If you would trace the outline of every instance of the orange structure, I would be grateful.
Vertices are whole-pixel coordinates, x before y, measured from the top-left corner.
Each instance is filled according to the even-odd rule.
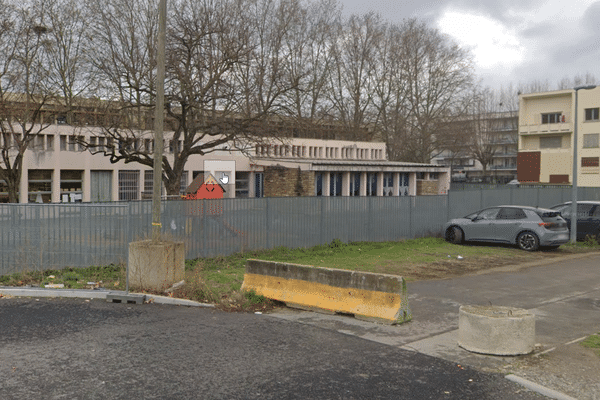
[[[185,199],[191,200],[198,199],[222,199],[225,192],[225,190],[212,174],[209,174],[205,181],[203,175],[198,175],[194,181],[187,187],[186,192]]]

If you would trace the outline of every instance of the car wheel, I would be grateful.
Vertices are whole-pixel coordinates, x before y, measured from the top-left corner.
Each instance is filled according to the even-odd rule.
[[[446,231],[446,241],[447,241],[454,244],[459,244],[463,242],[463,239],[464,235],[462,229],[458,227],[455,226],[450,228]]]
[[[526,231],[528,232],[521,232],[517,238],[517,244],[520,249],[528,251],[536,251],[539,247],[539,240],[536,234],[532,232]]]

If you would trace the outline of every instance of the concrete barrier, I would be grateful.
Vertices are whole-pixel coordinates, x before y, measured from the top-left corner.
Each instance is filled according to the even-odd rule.
[[[250,259],[247,263],[242,290],[247,291],[253,290],[259,295],[283,302],[289,307],[321,312],[353,314],[358,319],[388,324],[396,324],[409,321],[412,317],[409,307],[405,279],[399,276],[333,269],[286,263]]]

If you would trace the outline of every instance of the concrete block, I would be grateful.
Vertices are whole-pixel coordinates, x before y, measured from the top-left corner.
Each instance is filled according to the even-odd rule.
[[[295,264],[256,260],[248,260],[242,290],[254,290],[257,294],[286,303],[291,307],[328,313],[339,313],[352,314],[358,319],[388,324],[395,324],[409,321],[412,317],[408,304],[405,278],[398,276],[317,267]]]
[[[114,293],[111,292],[106,295],[107,302],[121,303],[136,304],[143,304],[145,300],[145,295],[139,294]]]
[[[534,350],[535,342],[535,316],[524,309],[495,306],[461,306],[459,312],[459,320],[458,345],[466,350],[477,353],[495,355],[516,355],[529,354]]]
[[[129,282],[131,287],[158,290],[162,292],[175,283],[184,280],[185,260],[185,247],[183,242],[156,241],[148,240],[144,240],[130,243],[129,248]]]

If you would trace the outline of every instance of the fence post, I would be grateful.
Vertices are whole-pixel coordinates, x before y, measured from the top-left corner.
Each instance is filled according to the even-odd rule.
[[[413,231],[413,223],[412,225],[414,199],[416,199],[416,196],[410,196],[409,199],[409,237],[410,239],[414,238]]]
[[[269,213],[269,205],[270,199],[269,197],[265,197],[265,224],[266,244],[266,249],[270,249],[270,237],[269,222],[270,218]]]
[[[324,244],[323,239],[324,241],[324,236],[323,232],[324,226],[324,206],[325,196],[318,196],[320,197],[316,197],[320,200],[320,216],[319,237],[319,245]]]

